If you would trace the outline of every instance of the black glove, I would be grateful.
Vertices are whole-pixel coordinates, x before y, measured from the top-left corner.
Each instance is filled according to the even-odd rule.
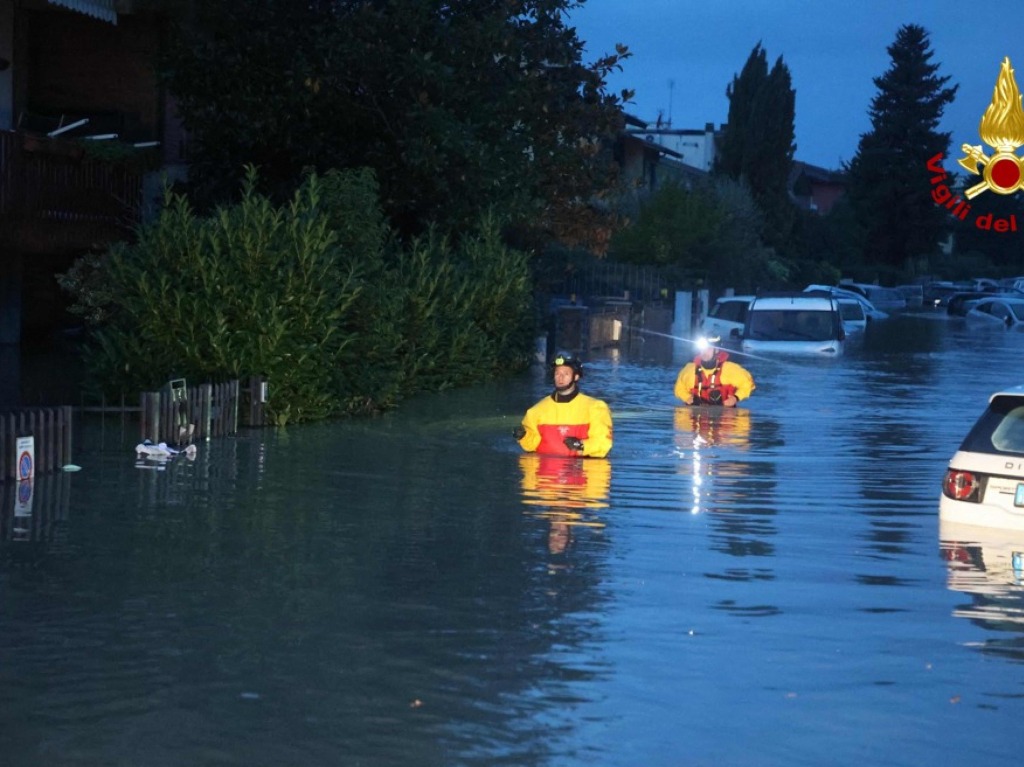
[[[564,439],[564,443],[569,450],[578,451],[583,451],[583,442],[579,439],[575,437],[567,437]]]
[[[525,429],[521,424],[512,430],[512,435],[518,442],[527,434]]]

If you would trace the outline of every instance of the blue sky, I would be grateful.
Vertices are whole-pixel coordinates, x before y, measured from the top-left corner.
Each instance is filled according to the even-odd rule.
[[[569,23],[586,44],[586,62],[613,51],[617,41],[628,46],[633,55],[609,81],[610,90],[632,89],[637,92],[627,111],[653,123],[660,110],[675,128],[703,128],[706,122],[725,123],[729,111],[725,90],[759,41],[766,51],[770,67],[780,55],[791,72],[796,95],[796,159],[835,170],[854,155],[860,135],[870,130],[868,110],[877,89],[872,79],[884,74],[891,62],[887,50],[901,24],[914,23],[926,28],[940,75],[950,75],[949,85],[959,84],[956,101],[946,109],[941,129],[952,133],[947,165],[958,156],[961,143],[980,144],[979,121],[991,100],[1003,57],[1010,57],[1018,84],[1024,89],[1024,14],[1010,12],[1012,4],[986,5],[949,0],[701,0],[588,0],[570,15]]]

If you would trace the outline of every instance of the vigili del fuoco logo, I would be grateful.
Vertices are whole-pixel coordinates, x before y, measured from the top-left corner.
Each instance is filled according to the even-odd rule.
[[[932,197],[936,204],[946,208],[959,220],[966,220],[972,208],[968,202],[987,191],[1005,195],[1013,194],[1024,187],[1024,159],[1016,154],[1017,149],[1024,144],[1024,111],[1021,104],[1021,95],[1016,82],[1010,60],[1007,56],[1002,63],[992,100],[981,119],[979,133],[981,139],[995,152],[989,156],[980,145],[962,144],[961,151],[966,155],[957,162],[973,176],[980,176],[981,180],[964,189],[962,199],[953,192],[946,183],[947,174],[943,168],[944,153],[939,153],[927,161],[927,169],[931,173]],[[1016,214],[995,219],[992,213],[976,215],[975,224],[979,229],[1001,232],[1017,232]]]

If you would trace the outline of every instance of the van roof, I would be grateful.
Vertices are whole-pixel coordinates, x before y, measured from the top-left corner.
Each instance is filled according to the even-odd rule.
[[[836,299],[827,293],[814,291],[807,292],[767,293],[759,295],[751,305],[750,310],[775,310],[786,309],[812,311],[831,311],[837,308]]]

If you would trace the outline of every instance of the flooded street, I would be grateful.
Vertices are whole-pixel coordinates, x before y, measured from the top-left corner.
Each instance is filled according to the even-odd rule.
[[[692,350],[653,335],[625,350],[591,354],[582,388],[612,406],[616,443],[608,459],[566,460],[522,454],[510,435],[524,411],[551,388],[540,367],[514,380],[405,401],[400,411],[375,419],[258,431],[201,445],[198,457],[155,472],[134,467],[135,432],[121,438],[116,422],[90,426],[74,448],[80,472],[38,478],[29,514],[15,515],[14,487],[5,484],[0,544],[0,765],[7,767],[345,766],[666,767],[680,765],[847,765],[1000,764],[1018,759],[1024,747],[1024,576],[1008,564],[1024,542],[986,531],[940,528],[938,500],[945,465],[995,389],[1024,382],[1024,333],[976,331],[939,313],[878,322],[838,360],[740,358],[758,384],[746,407],[714,414],[677,406],[671,387]]]

